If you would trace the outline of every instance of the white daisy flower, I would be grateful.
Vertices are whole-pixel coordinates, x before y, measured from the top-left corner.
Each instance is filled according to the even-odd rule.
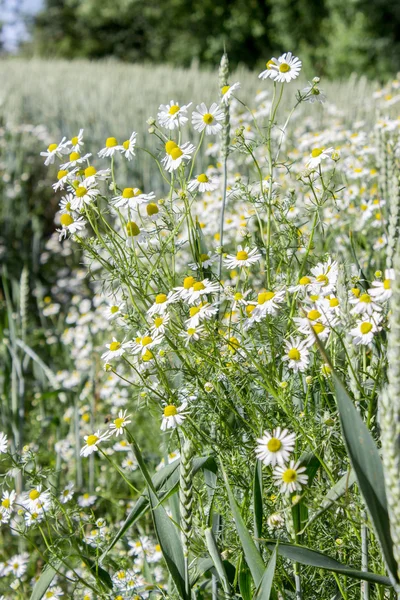
[[[276,466],[274,470],[273,475],[276,484],[280,486],[281,491],[285,493],[292,493],[296,491],[301,491],[302,487],[306,485],[309,477],[303,473],[307,470],[304,466],[300,466],[300,462],[298,461],[291,460],[289,465]]]
[[[72,193],[68,193],[60,199],[59,206],[60,210],[64,212],[70,212],[72,209],[72,203],[74,199],[74,195]]]
[[[212,305],[207,302],[198,305],[192,306],[189,310],[190,318],[186,322],[189,329],[194,328],[198,326],[200,322],[211,319],[217,312],[219,308],[215,305]]]
[[[179,333],[180,337],[184,338],[186,347],[191,343],[198,341],[201,337],[202,333],[204,333],[204,327],[200,326],[196,326],[198,327],[190,327],[186,330]]]
[[[156,315],[152,322],[151,329],[151,334],[155,336],[162,335],[165,333],[165,329],[169,322],[170,318],[168,314],[166,313],[165,313],[161,315]]]
[[[219,182],[218,177],[208,177],[204,172],[190,181],[188,185],[188,189],[191,193],[198,189],[200,193],[213,191],[218,188]]]
[[[21,554],[12,556],[7,562],[4,570],[4,574],[9,575],[7,574],[12,574],[15,578],[19,579],[25,574],[29,560],[30,556],[27,552]]]
[[[146,243],[148,237],[148,233],[144,230],[140,229],[136,222],[130,220],[126,225],[126,233],[127,237],[126,242],[127,246],[129,247],[133,246],[135,242],[138,243]]]
[[[155,195],[153,191],[148,194],[144,194],[139,188],[124,188],[121,195],[114,197],[112,200],[113,205],[118,208],[127,206],[128,204],[131,209],[135,209],[138,205],[149,202],[155,199]]]
[[[325,296],[332,293],[335,291],[338,275],[338,265],[337,261],[333,261],[330,257],[325,263],[319,263],[311,269],[311,273],[313,276],[313,289],[317,290],[317,294],[321,290]]]
[[[357,326],[350,330],[350,335],[353,336],[353,343],[356,345],[364,345],[366,346],[371,344],[373,340],[374,334],[381,330],[379,324],[381,320],[381,316],[373,313],[370,317],[366,316],[361,320],[357,322]]]
[[[98,445],[103,441],[107,440],[111,435],[111,431],[106,431],[101,434],[99,430],[94,433],[90,435],[84,436],[85,445],[81,448],[80,455],[86,457],[98,450]]]
[[[95,187],[90,187],[86,188],[86,187],[80,184],[74,191],[74,197],[71,204],[72,210],[77,211],[82,209],[85,204],[91,204],[101,192]]]
[[[13,506],[17,496],[16,492],[13,490],[9,491],[4,491],[3,493],[1,502],[0,507],[0,511],[8,513],[8,514],[12,512]]]
[[[67,142],[70,146],[70,151],[79,152],[80,152],[83,145],[84,145],[83,138],[84,129],[80,129],[78,135],[73,137]]]
[[[323,160],[329,159],[334,151],[332,147],[326,149],[322,148],[314,148],[311,152],[310,156],[305,166],[310,169],[314,169],[320,165]]]
[[[60,598],[65,594],[59,586],[52,586],[47,590],[43,597],[46,600],[54,598]]]
[[[60,165],[60,169],[62,170],[66,170],[74,168],[78,165],[80,165],[87,161],[93,155],[90,153],[88,153],[83,156],[79,155],[81,154],[77,152],[72,152],[69,156],[69,161]]]
[[[288,290],[291,293],[299,292],[303,295],[305,295],[309,287],[312,285],[313,281],[310,277],[306,276],[302,276],[299,280],[297,284],[289,287]]]
[[[369,295],[374,298],[377,302],[384,302],[388,300],[392,295],[392,282],[395,278],[395,274],[394,269],[385,269],[385,277],[383,281],[373,281],[372,284],[373,287],[368,290]]]
[[[37,511],[42,509],[46,510],[50,507],[51,501],[51,496],[49,491],[45,490],[40,483],[39,485],[27,492],[24,497],[22,503],[29,511]]]
[[[64,137],[58,145],[54,143],[49,145],[46,151],[39,154],[46,158],[44,163],[46,167],[54,163],[56,157],[61,158],[63,154],[68,154],[69,150],[68,143],[65,142],[66,138]]]
[[[373,313],[382,311],[382,307],[374,301],[374,297],[367,293],[363,293],[357,297],[349,298],[349,303],[353,305],[351,312],[351,314],[359,314],[372,315]]]
[[[112,157],[115,153],[119,152],[123,152],[125,150],[123,146],[118,144],[118,140],[114,137],[111,137],[107,138],[105,143],[105,147],[101,149],[98,153],[99,158]]]
[[[69,183],[75,179],[75,175],[79,168],[75,168],[71,171],[67,171],[69,170],[63,169],[59,170],[57,174],[57,179],[58,181],[52,185],[54,191],[62,190]]]
[[[7,447],[8,445],[8,439],[6,434],[2,432],[0,432],[0,454],[7,453],[8,449]]]
[[[74,492],[74,486],[73,482],[70,482],[61,492],[59,498],[61,503],[64,504],[68,502],[73,498]]]
[[[186,295],[186,299],[189,304],[193,304],[201,298],[210,294],[217,292],[220,288],[220,284],[217,282],[212,282],[207,278],[199,282],[194,280],[192,287],[188,290],[188,294]]]
[[[113,304],[107,306],[103,313],[107,320],[112,320],[120,316],[121,316],[122,312],[125,307],[125,302],[121,302],[117,304],[113,303]]]
[[[157,117],[160,125],[170,130],[184,126],[188,122],[188,117],[186,116],[188,108],[190,107],[192,103],[186,104],[188,105],[179,106],[179,104],[172,99],[168,105],[162,104],[159,106],[158,113]]]
[[[120,342],[114,337],[112,343],[105,345],[108,351],[102,354],[101,358],[106,362],[108,362],[123,355],[126,349],[131,347],[131,342]]]
[[[222,125],[218,122],[224,120],[224,112],[220,106],[216,103],[213,103],[208,110],[204,102],[196,106],[196,111],[193,112],[192,117],[192,124],[195,130],[199,132],[203,131],[205,129],[205,134],[216,134],[222,129]]]
[[[266,64],[266,69],[259,74],[259,78],[264,80],[269,78],[274,80],[277,76],[277,71],[275,67],[278,67],[278,59],[277,59],[273,57]]]
[[[302,65],[302,63],[297,57],[293,56],[291,52],[287,52],[282,55],[278,58],[277,64],[272,64],[270,68],[276,71],[276,75],[273,79],[278,82],[287,83],[297,78],[300,72]]]
[[[262,438],[257,439],[258,445],[255,451],[257,458],[262,461],[266,465],[270,465],[274,468],[276,464],[283,466],[287,461],[290,454],[294,449],[296,437],[294,433],[289,433],[287,429],[282,429],[279,427],[271,432],[265,431]]]
[[[258,303],[252,313],[252,317],[256,322],[266,317],[267,314],[272,315],[276,315],[280,309],[280,305],[285,301],[285,289],[278,291],[268,291],[262,292],[258,294]]]
[[[163,339],[161,335],[157,335],[153,337],[147,333],[143,337],[139,332],[137,338],[133,341],[131,345],[133,354],[138,354],[145,355],[149,350],[155,346],[160,344]]]
[[[188,413],[186,409],[187,405],[187,402],[182,402],[181,406],[177,407],[171,404],[166,406],[163,411],[163,417],[161,427],[162,432],[170,429],[174,429],[182,425]]]
[[[83,495],[78,498],[78,505],[81,507],[87,507],[91,506],[96,502],[97,498],[97,497],[88,493],[84,493]]]
[[[309,363],[309,359],[308,342],[297,337],[295,338],[291,337],[284,342],[285,350],[285,354],[282,358],[283,361],[288,361],[288,367],[296,372],[300,371],[301,372],[305,371]]]
[[[168,141],[165,145],[166,155],[161,161],[167,171],[171,172],[179,168],[183,161],[187,161],[191,160],[195,148],[196,147],[189,142],[184,143],[183,145],[179,146],[173,141]]]
[[[152,221],[157,221],[158,218],[159,220],[160,215],[160,211],[159,206],[155,203],[149,202],[146,206],[146,214],[148,218]]]
[[[221,103],[229,104],[229,100],[233,95],[240,87],[240,83],[238,82],[233,83],[235,84],[230,85],[226,85],[221,88]]]
[[[249,267],[258,262],[262,255],[259,253],[257,248],[253,248],[251,251],[249,247],[244,248],[240,245],[239,245],[235,256],[228,254],[224,261],[225,266],[229,269],[235,269],[239,267]]]
[[[127,415],[127,410],[123,411],[124,410],[120,410],[118,414],[118,417],[110,424],[110,428],[111,432],[116,434],[117,438],[119,435],[124,433],[124,428],[132,421],[129,419],[130,415]]]
[[[90,187],[94,185],[99,181],[103,181],[111,177],[111,169],[104,169],[97,171],[94,166],[90,166],[85,168],[84,173],[84,178],[80,185],[86,187]]]
[[[72,235],[85,229],[86,223],[85,219],[81,216],[74,220],[70,213],[65,213],[60,216],[60,223],[63,228],[55,230],[59,233],[59,240],[66,238],[68,234]]]
[[[136,132],[132,132],[132,133],[129,139],[124,141],[122,145],[121,152],[121,153],[126,159],[130,161],[135,155],[135,150],[137,134]]]
[[[318,103],[323,103],[326,101],[326,97],[324,93],[314,84],[308,82],[309,86],[305,87],[301,92],[303,97],[303,101],[311,103],[320,102]]]
[[[163,315],[167,310],[169,304],[174,303],[177,299],[177,292],[170,291],[167,295],[163,293],[157,294],[157,295],[153,304],[148,310],[147,313],[150,317],[156,314]]]
[[[178,297],[183,300],[186,300],[190,295],[193,290],[193,286],[196,282],[196,280],[193,276],[189,276],[185,278],[184,277],[183,286],[176,287],[174,290],[177,291]]]

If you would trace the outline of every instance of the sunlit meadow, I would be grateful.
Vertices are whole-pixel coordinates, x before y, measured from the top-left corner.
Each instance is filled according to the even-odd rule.
[[[175,599],[334,600],[400,599],[400,287],[398,245],[400,206],[400,160],[398,107],[400,84],[396,79],[383,88],[358,78],[337,84],[320,81],[317,73],[305,73],[300,58],[288,51],[268,60],[262,73],[229,72],[228,56],[223,55],[218,73],[102,63],[5,60],[1,62],[0,128],[1,402],[0,594],[3,599],[75,598],[79,600]]]

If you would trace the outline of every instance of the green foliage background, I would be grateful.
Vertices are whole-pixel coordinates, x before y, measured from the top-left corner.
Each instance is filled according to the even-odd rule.
[[[342,78],[354,72],[382,80],[397,72],[400,58],[400,2],[396,0],[372,0],[368,3],[361,0],[107,0],[45,0],[43,11],[37,15],[32,26],[33,39],[24,51],[47,57],[98,59],[111,56],[123,61],[165,63],[188,67],[194,62],[215,67],[218,62],[225,44],[232,66],[245,65],[251,68],[261,68],[272,55],[291,50],[301,57],[306,67],[312,67],[313,72],[333,78]]]

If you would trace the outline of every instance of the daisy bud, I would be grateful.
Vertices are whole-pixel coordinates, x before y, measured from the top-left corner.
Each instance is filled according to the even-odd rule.
[[[314,77],[312,81],[314,84],[318,84],[320,81],[320,77]]]
[[[307,385],[311,385],[313,380],[312,376],[307,376],[305,382],[306,380],[306,383]]]
[[[149,117],[146,122],[149,126],[154,126],[156,124],[156,120],[152,117]]]
[[[104,367],[104,371],[108,372],[112,370],[112,365],[108,363],[105,363],[103,369]]]
[[[284,381],[283,381],[279,383],[279,385],[282,389],[286,389],[288,386],[288,382]]]
[[[301,500],[301,496],[299,495],[294,495],[291,500],[292,500],[292,505],[294,505],[300,502]]]
[[[214,389],[214,385],[210,382],[206,382],[204,385],[205,390],[207,393],[211,393]]]
[[[154,134],[155,132],[155,128],[153,127],[149,127],[148,132],[150,134]]]
[[[375,277],[377,278],[381,278],[382,276],[382,271],[378,270],[375,273]]]

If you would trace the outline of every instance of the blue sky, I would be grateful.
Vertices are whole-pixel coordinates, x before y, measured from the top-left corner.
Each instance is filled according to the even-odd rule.
[[[42,6],[44,0],[0,0],[0,21],[4,24],[1,38],[4,44],[5,49],[11,52],[16,50],[19,41],[26,38],[27,34],[23,20],[23,15],[31,15],[38,11]]]

